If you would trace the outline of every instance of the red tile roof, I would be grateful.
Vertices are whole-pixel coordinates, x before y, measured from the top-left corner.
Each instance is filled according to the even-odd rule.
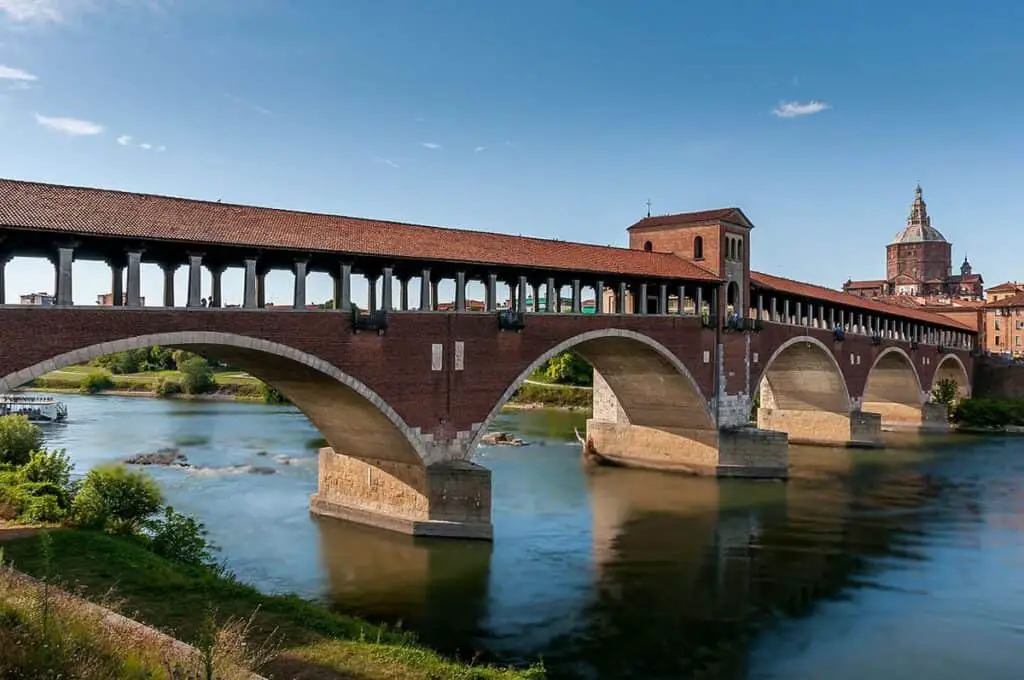
[[[72,234],[318,252],[337,253],[597,273],[711,281],[720,280],[715,274],[693,263],[670,254],[527,237],[401,223],[97,189],[0,179],[0,225]]]
[[[751,283],[763,288],[793,295],[815,299],[879,314],[883,314],[961,330],[977,331],[975,329],[942,315],[909,308],[899,307],[845,293],[824,287],[762,273],[751,271],[750,276]]]
[[[845,285],[846,288],[853,289],[876,288],[881,287],[887,282],[884,280],[863,280],[861,281],[848,281]]]
[[[672,226],[684,224],[695,224],[707,222],[726,221],[738,224],[751,224],[739,208],[730,207],[726,208],[676,214],[652,216],[643,218],[629,227],[628,230],[666,226]]]
[[[1024,284],[1013,282],[1008,281],[1001,284],[985,289],[988,291],[1000,292],[1004,290],[1017,290],[1021,288]]]
[[[1024,307],[1024,290],[1008,297],[1006,297],[996,300],[989,301],[984,304],[984,308],[999,308]]]

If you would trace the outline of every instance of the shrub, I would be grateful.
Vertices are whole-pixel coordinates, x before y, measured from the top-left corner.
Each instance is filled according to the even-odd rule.
[[[98,466],[89,472],[73,502],[72,513],[76,521],[85,527],[102,529],[111,533],[137,533],[144,520],[159,510],[163,500],[161,492],[155,481],[143,472],[129,470],[121,465],[106,464]]]
[[[1024,425],[1024,399],[984,398],[972,398],[961,399],[953,412],[952,420],[963,425],[976,427],[997,428],[1009,425],[1019,426]]]
[[[154,391],[158,396],[165,397],[170,397],[182,393],[182,387],[180,383],[174,380],[166,378],[160,378],[155,385]]]
[[[93,373],[87,375],[81,380],[79,388],[80,392],[84,394],[94,394],[98,392],[112,388],[114,384],[111,378],[106,373]]]
[[[270,404],[285,404],[289,403],[287,398],[277,389],[265,383],[261,383],[263,402]]]
[[[40,522],[58,522],[64,519],[67,513],[66,508],[56,496],[50,495],[33,496],[28,502],[21,515],[21,519],[26,521],[35,523]]]
[[[544,370],[545,377],[552,382],[561,384],[584,385],[591,385],[593,381],[593,370],[590,364],[579,355],[570,349],[553,357],[548,361]]]
[[[213,373],[206,361],[200,357],[195,356],[178,365],[182,376],[181,386],[186,393],[195,395],[210,391],[214,385]]]
[[[205,364],[205,359],[199,355],[185,350],[175,350],[172,354],[172,360],[176,369],[178,370],[182,370],[184,364],[189,361],[196,358],[202,359]]]
[[[0,463],[22,466],[29,461],[31,452],[42,448],[42,433],[39,427],[31,423],[25,415],[7,415],[0,418]]]
[[[150,548],[157,554],[183,563],[201,566],[216,566],[213,556],[214,546],[206,539],[207,533],[204,525],[193,518],[177,512],[169,506],[164,509],[163,515],[146,522]]]
[[[74,466],[69,456],[64,449],[49,451],[45,450],[33,451],[30,455],[30,459],[21,471],[27,481],[49,483],[64,489],[69,489],[71,474]]]

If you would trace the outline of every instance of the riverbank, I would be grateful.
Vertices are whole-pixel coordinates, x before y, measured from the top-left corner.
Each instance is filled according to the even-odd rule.
[[[471,666],[450,660],[416,643],[411,634],[330,611],[314,603],[289,595],[265,595],[250,586],[207,568],[187,565],[160,557],[129,539],[95,532],[69,529],[48,529],[49,548],[33,535],[7,536],[2,545],[6,559],[18,570],[37,578],[55,575],[60,582],[74,585],[81,596],[93,602],[109,602],[111,593],[119,601],[122,612],[133,612],[135,619],[189,644],[200,643],[209,623],[206,613],[213,613],[217,622],[251,619],[247,644],[257,646],[272,638],[279,652],[260,672],[268,678],[305,678],[312,680],[334,678],[387,679],[520,680],[545,678],[542,667],[518,670],[484,666]]]
[[[59,393],[82,393],[103,395],[213,401],[278,402],[278,397],[263,382],[252,376],[235,371],[213,372],[213,388],[201,394],[188,394],[182,391],[166,390],[166,383],[182,384],[181,372],[172,370],[116,375],[98,367],[81,365],[67,367],[40,377],[25,386],[23,390]],[[504,407],[511,409],[530,409],[539,408],[573,410],[590,410],[592,388],[579,386],[550,384],[531,380],[523,384]],[[89,376],[102,376],[105,380],[98,380]]]

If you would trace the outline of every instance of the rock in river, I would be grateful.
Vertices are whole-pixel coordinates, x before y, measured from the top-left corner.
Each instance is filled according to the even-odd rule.
[[[164,448],[151,453],[145,453],[137,454],[128,458],[124,462],[130,465],[156,465],[171,466],[190,467],[186,456],[177,449],[173,448]]]
[[[526,443],[521,439],[509,433],[503,432],[491,432],[484,435],[481,440],[481,444],[488,445],[522,446]]]

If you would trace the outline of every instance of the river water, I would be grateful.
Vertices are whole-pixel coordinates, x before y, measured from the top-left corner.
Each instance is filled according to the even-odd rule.
[[[306,504],[316,485],[316,430],[293,408],[252,404],[65,395],[71,422],[46,428],[49,445],[68,449],[81,472],[95,464],[165,447],[179,447],[200,470],[150,468],[175,508],[204,520],[228,565],[242,578],[269,592],[292,591],[374,619],[401,622],[428,643],[449,653],[515,663],[543,658],[554,678],[863,680],[998,678],[1024,678],[1024,439],[949,437],[893,439],[885,452],[791,448],[791,467],[800,478],[785,482],[720,481],[624,470],[583,471],[571,428],[584,420],[574,414],[534,411],[503,415],[494,426],[525,438],[529,446],[481,449],[477,461],[493,470],[494,544],[418,539],[310,517]]]

